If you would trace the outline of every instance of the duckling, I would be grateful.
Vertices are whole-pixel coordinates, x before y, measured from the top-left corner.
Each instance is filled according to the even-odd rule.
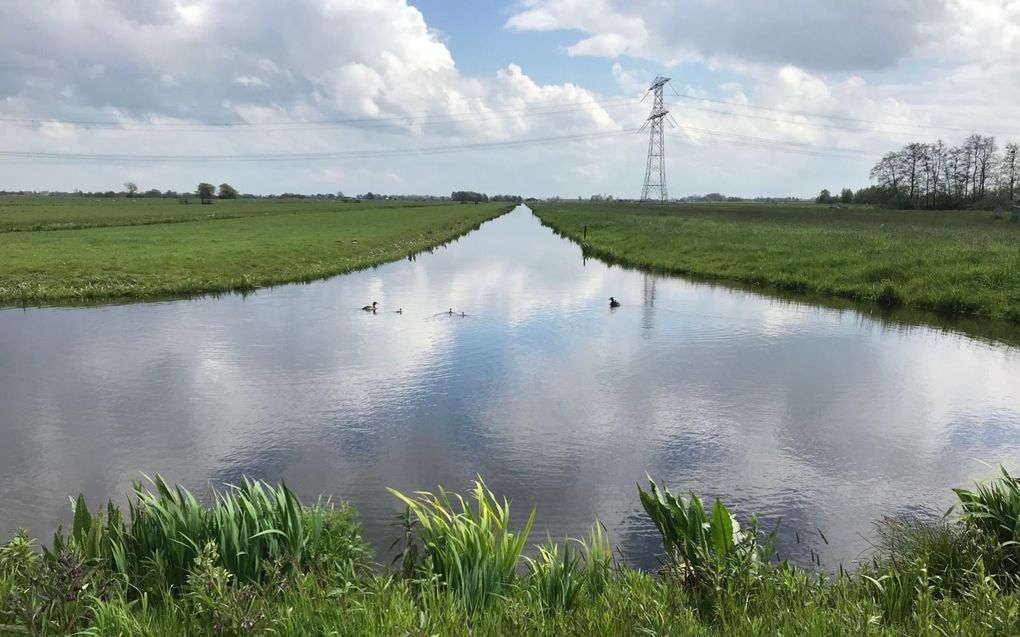
[[[620,302],[616,300],[615,299],[614,297],[610,297],[609,302],[610,300],[610,308],[616,308],[621,306]]]
[[[369,311],[373,312],[376,311],[378,303],[377,301],[373,301],[372,305],[367,305],[362,308],[363,311]]]

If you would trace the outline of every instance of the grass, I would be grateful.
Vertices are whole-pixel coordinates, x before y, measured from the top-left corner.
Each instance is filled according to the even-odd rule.
[[[506,204],[445,205],[380,202],[362,204],[298,200],[250,200],[218,201],[210,206],[178,204],[175,200],[137,199],[92,200],[80,198],[0,197],[0,252],[5,256],[0,271],[0,305],[61,304],[123,300],[140,300],[250,290],[290,282],[309,281],[400,259],[452,240],[507,210]]]
[[[1017,483],[1007,475],[972,491],[959,491],[963,515],[933,523],[883,521],[879,551],[857,571],[830,576],[770,560],[768,541],[751,522],[744,531],[720,501],[707,509],[695,495],[680,499],[654,483],[637,494],[662,535],[664,567],[655,575],[615,563],[603,528],[596,523],[587,538],[525,548],[535,513],[518,530],[510,527],[508,501],[495,497],[479,479],[468,499],[441,489],[409,496],[391,491],[406,508],[404,547],[396,568],[371,567],[350,508],[320,503],[304,508],[285,486],[245,481],[216,495],[206,508],[185,492],[154,479],[151,489],[137,484],[127,517],[111,504],[91,516],[81,498],[76,501],[71,529],[41,551],[22,533],[0,548],[0,635],[329,635],[348,636],[419,635],[622,635],[703,636],[812,635],[1011,635],[1020,632],[1020,594],[1014,565],[999,554],[1012,546],[999,529],[1018,526],[1017,511],[1007,504]],[[696,581],[681,574],[696,568]]]
[[[724,280],[761,288],[838,297],[893,307],[902,306],[936,311],[947,315],[992,317],[1020,323],[1020,225],[985,211],[900,211],[803,205],[734,204],[684,204],[665,206],[628,204],[538,203],[532,207],[543,223],[561,234],[581,244],[586,253],[606,261],[658,272]]]

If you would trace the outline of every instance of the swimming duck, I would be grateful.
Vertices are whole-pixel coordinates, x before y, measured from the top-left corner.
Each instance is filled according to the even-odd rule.
[[[398,314],[402,314],[402,308],[397,308],[399,309],[395,312]]]
[[[454,313],[451,307],[448,311],[448,314],[452,316]]]
[[[362,310],[367,311],[372,311],[372,312],[376,311],[378,303],[377,301],[373,301],[372,305],[367,305],[362,308]]]
[[[621,304],[613,297],[610,297],[609,302],[610,300],[610,306],[611,308],[615,308],[620,307]]]

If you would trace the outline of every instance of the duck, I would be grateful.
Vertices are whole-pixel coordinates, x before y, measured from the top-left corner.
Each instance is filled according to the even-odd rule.
[[[620,302],[616,300],[615,299],[614,297],[610,297],[609,302],[610,300],[610,307],[612,308],[616,308],[621,306]]]
[[[451,307],[448,311],[448,314],[452,316],[454,313]]]
[[[376,311],[378,303],[377,301],[373,301],[371,305],[367,305],[362,308],[363,311],[372,311],[372,312]]]
[[[399,309],[395,312],[398,314],[402,314],[402,308],[397,308]]]

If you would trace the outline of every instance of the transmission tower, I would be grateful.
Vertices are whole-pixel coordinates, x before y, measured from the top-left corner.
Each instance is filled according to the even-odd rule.
[[[650,131],[646,169],[640,202],[657,201],[661,203],[668,203],[668,198],[666,181],[663,125],[664,121],[668,121],[668,111],[663,108],[663,87],[669,82],[671,78],[657,76],[648,90],[654,94],[652,111],[641,130],[647,127]]]

